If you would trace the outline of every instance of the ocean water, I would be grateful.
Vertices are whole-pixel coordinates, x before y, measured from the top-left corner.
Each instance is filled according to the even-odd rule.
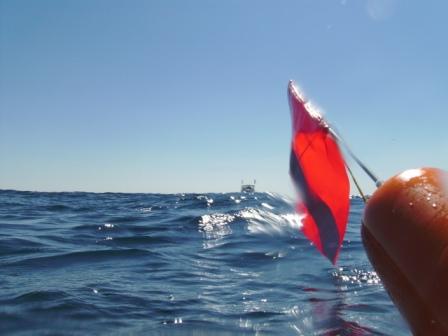
[[[255,335],[410,335],[407,326],[385,292],[380,280],[369,264],[360,239],[360,227],[363,205],[360,200],[352,200],[348,230],[338,264],[334,267],[312,247],[299,231],[300,220],[290,200],[276,194],[266,193],[244,194],[179,194],[53,193],[0,191],[0,335]]]

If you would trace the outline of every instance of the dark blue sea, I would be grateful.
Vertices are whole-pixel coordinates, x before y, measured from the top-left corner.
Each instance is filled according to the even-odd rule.
[[[407,326],[385,292],[380,280],[369,264],[360,239],[360,228],[363,205],[361,200],[352,200],[348,230],[338,264],[334,267],[299,233],[300,218],[295,214],[291,200],[273,193],[171,194],[84,193],[80,192],[58,193],[0,191],[0,335],[332,335],[410,335]]]

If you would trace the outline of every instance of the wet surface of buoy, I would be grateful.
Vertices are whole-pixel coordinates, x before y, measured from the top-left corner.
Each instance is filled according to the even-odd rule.
[[[386,289],[395,303],[409,323],[414,335],[448,335],[448,173],[442,170],[433,168],[421,168],[408,170],[387,180],[372,196],[366,206],[362,228],[363,242],[370,260],[381,278]]]

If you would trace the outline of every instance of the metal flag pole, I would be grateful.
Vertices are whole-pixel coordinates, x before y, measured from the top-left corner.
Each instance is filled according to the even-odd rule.
[[[348,153],[362,169],[373,181],[377,187],[381,186],[382,182],[357,156],[353,153],[345,141],[330,127],[328,127],[329,132],[333,135],[337,142],[343,145]],[[350,170],[349,171],[353,178],[353,176]],[[355,184],[357,184],[356,181]]]
[[[355,177],[348,164],[345,165],[356,187],[359,193],[362,198],[364,203],[367,203],[367,199],[361,188],[358,183]]]

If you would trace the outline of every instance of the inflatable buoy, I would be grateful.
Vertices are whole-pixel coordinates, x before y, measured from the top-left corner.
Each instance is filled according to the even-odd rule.
[[[364,215],[362,229],[362,239],[369,258],[392,299],[408,322],[414,335],[448,335],[448,173],[442,170],[433,168],[410,169],[391,178],[378,188],[367,203]]]

